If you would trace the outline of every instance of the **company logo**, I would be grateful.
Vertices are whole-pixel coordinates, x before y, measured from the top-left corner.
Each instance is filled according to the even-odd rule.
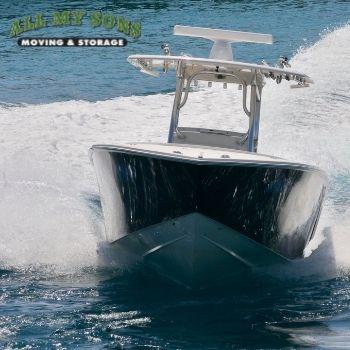
[[[18,39],[18,45],[24,47],[63,47],[67,46],[86,47],[123,47],[127,45],[127,39],[119,37],[115,38],[73,38],[22,38]]]
[[[26,16],[22,18],[14,20],[11,24],[10,33],[10,37],[17,37],[24,33],[50,27],[80,26],[88,22],[91,28],[102,28],[124,34],[134,39],[141,37],[141,22],[128,20],[127,18],[121,16],[117,16],[109,12],[94,11],[89,14],[83,10],[64,10],[55,12],[51,15],[45,15],[42,13],[38,13],[32,16]],[[33,38],[22,38],[18,40],[18,45],[23,46],[61,46],[96,47],[103,46],[121,47],[127,45],[127,40],[119,37],[109,38],[79,38],[75,37],[65,38]]]

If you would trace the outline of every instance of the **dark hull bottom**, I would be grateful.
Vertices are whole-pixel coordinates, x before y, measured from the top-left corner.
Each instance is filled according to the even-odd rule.
[[[117,253],[131,252],[146,266],[161,276],[188,289],[203,289],[218,284],[228,283],[234,279],[237,274],[244,273],[254,268],[289,262],[284,257],[228,227],[199,213],[193,213],[156,224],[123,237],[112,244]]]
[[[262,163],[251,163],[180,160],[147,154],[141,155],[125,151],[98,148],[93,150],[93,160],[99,184],[106,227],[107,238],[115,248],[138,255],[145,263],[160,274],[188,287],[195,285],[203,288],[211,280],[224,279],[231,275],[251,268],[302,257],[304,249],[314,234],[324,197],[326,178],[320,170],[302,165],[272,162]]]

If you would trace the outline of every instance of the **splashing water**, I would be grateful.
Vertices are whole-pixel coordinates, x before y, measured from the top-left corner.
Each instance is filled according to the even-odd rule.
[[[263,106],[263,112],[262,130],[261,151],[316,165],[325,170],[329,177],[329,184],[328,193],[318,228],[318,233],[309,248],[314,249],[323,237],[322,232],[327,226],[331,227],[330,237],[333,241],[334,253],[338,266],[350,266],[350,257],[344,253],[343,245],[348,243],[350,196],[349,190],[350,172],[350,124],[349,119],[350,109],[350,50],[346,43],[350,37],[350,24],[328,33],[312,47],[301,50],[291,60],[292,67],[297,70],[304,71],[314,79],[315,83],[311,88],[302,90],[296,89],[290,89],[286,86],[268,89],[265,97],[268,101]]]
[[[98,211],[91,211],[81,193],[97,194],[98,190],[88,152],[90,145],[98,143],[118,143],[124,141],[140,141],[165,142],[173,94],[121,98],[93,103],[82,101],[61,102],[43,105],[0,106],[0,123],[3,131],[0,137],[0,153],[5,156],[0,161],[0,267],[22,267],[48,265],[61,270],[74,270],[84,267],[96,267],[101,263],[97,251],[99,245],[104,239],[102,220]],[[350,120],[350,49],[348,43],[350,39],[350,26],[347,25],[325,35],[316,44],[297,53],[291,61],[293,68],[307,73],[314,79],[315,85],[308,89],[290,89],[287,83],[278,86],[269,81],[263,95],[263,99],[260,152],[280,156],[284,158],[314,164],[327,171],[330,179],[330,185],[318,232],[309,249],[308,254],[320,244],[326,227],[331,227],[335,254],[339,266],[350,267],[350,259],[345,249],[348,243],[350,195],[348,191],[350,180]],[[209,96],[220,100],[220,110],[216,112],[215,124],[225,127],[233,122],[226,117],[233,115],[244,118],[242,110],[232,108],[232,99],[240,107],[238,92],[214,88],[210,90],[200,89],[189,99],[191,115],[197,115],[195,123],[210,124],[210,119],[201,119],[204,104]],[[188,121],[189,112],[184,109],[183,120]],[[325,243],[319,247],[330,246]]]

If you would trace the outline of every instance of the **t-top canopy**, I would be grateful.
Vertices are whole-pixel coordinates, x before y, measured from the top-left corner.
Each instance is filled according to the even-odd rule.
[[[144,73],[154,76],[159,76],[159,71],[167,72],[169,68],[177,70],[181,67],[181,77],[191,81],[191,79],[209,81],[216,81],[225,83],[234,83],[248,85],[263,85],[264,78],[270,78],[275,80],[280,83],[282,79],[296,81],[298,87],[304,87],[313,82],[307,75],[292,70],[279,67],[272,67],[265,64],[260,65],[236,61],[233,60],[231,43],[236,42],[243,42],[273,44],[273,37],[268,34],[264,34],[195,27],[183,26],[176,25],[174,28],[174,34],[179,35],[204,38],[214,41],[209,58],[197,58],[186,55],[178,56],[171,56],[168,44],[163,46],[167,48],[164,55],[133,55],[128,57],[128,61]]]
[[[235,61],[220,60],[208,58],[199,58],[187,56],[153,55],[132,55],[128,57],[128,62],[141,70],[141,72],[158,77],[160,72],[170,69],[177,69],[181,63],[184,70],[185,79],[196,74],[196,80],[212,81],[216,81],[239,84],[243,82],[249,86],[257,77],[274,79],[279,83],[282,79],[296,81],[301,86],[306,86],[310,83],[313,83],[312,79],[306,75],[302,73],[288,69],[281,68]]]

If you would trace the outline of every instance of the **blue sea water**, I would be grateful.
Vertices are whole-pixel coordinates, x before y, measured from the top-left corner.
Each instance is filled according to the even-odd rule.
[[[242,44],[236,47],[236,58],[259,63],[263,58],[274,64],[282,53],[290,58],[300,47],[317,41],[322,31],[347,23],[349,19],[349,1],[183,1],[91,1],[87,3],[83,1],[27,1],[23,4],[5,0],[0,3],[1,19],[1,101],[16,103],[38,103],[69,100],[82,100],[96,101],[121,96],[146,94],[170,90],[173,86],[170,77],[166,82],[147,78],[125,63],[128,55],[143,52],[158,54],[162,53],[160,47],[163,42],[170,42],[173,52],[188,52],[189,47],[192,55],[206,56],[211,44],[205,40],[190,40],[180,37],[172,38],[172,27],[177,24],[212,27],[226,29],[235,28],[236,30],[272,33],[275,38],[275,46]],[[36,48],[19,48],[15,39],[9,37],[10,25],[14,19],[38,13],[50,15],[56,11],[65,9],[84,9],[88,15],[97,10],[108,12],[142,23],[142,37],[136,40],[130,39],[129,45],[123,49],[97,48],[93,49],[77,48],[73,49],[55,48],[48,49]],[[85,36],[118,34],[114,31],[96,28],[92,31],[87,17],[82,27],[47,28],[36,32],[26,32],[21,36]]]
[[[350,252],[349,248],[350,168],[349,108],[350,51],[347,47],[350,39],[350,2],[345,0],[235,1],[224,0],[210,1],[7,1],[0,2],[0,196],[0,347],[6,349],[150,349],[350,349]],[[291,136],[283,135],[286,147],[267,139],[264,149],[283,153],[293,158],[312,161],[326,170],[331,181],[314,252],[304,261],[297,262],[287,270],[257,271],[231,288],[191,294],[136,272],[121,272],[104,243],[103,224],[92,167],[88,158],[88,147],[97,141],[112,142],[127,139],[158,140],[167,120],[169,98],[167,94],[173,87],[173,76],[157,79],[143,75],[126,63],[127,56],[136,53],[161,53],[160,44],[168,41],[173,52],[189,52],[194,55],[207,56],[210,45],[207,41],[172,36],[172,26],[179,24],[268,33],[275,36],[274,46],[243,44],[235,46],[235,55],[239,60],[276,62],[280,54],[295,58],[296,63],[316,75],[316,85],[310,94],[302,92],[311,106],[300,98],[290,106],[283,95],[267,95],[267,101],[281,102],[285,109],[269,110],[279,128],[276,137],[295,125],[308,131],[299,138],[299,129]],[[82,9],[90,13],[97,10],[113,13],[142,23],[142,37],[130,40],[126,48],[19,48],[16,39],[8,37],[13,19],[42,12],[46,15],[64,9]],[[86,19],[81,27],[48,28],[26,33],[25,36],[111,36],[120,34],[100,28],[92,29]],[[157,120],[161,131],[149,124],[147,112]],[[306,116],[300,121],[297,117],[301,105]]]

